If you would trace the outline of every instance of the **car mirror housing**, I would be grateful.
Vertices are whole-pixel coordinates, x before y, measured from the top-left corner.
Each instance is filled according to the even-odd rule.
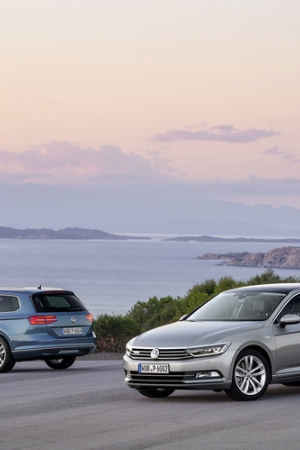
[[[188,314],[184,314],[184,315],[180,317],[179,321],[184,321],[188,316]]]
[[[281,328],[285,328],[286,325],[292,325],[299,324],[300,322],[300,316],[299,316],[295,314],[285,314],[280,320],[280,326]]]

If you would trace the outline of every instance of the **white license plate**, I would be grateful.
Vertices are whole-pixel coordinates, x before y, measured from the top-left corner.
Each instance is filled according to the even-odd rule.
[[[141,373],[151,373],[168,374],[169,372],[169,364],[138,364],[138,372]]]
[[[66,327],[68,328],[63,328],[63,334],[65,335],[82,334],[82,328],[80,327]]]

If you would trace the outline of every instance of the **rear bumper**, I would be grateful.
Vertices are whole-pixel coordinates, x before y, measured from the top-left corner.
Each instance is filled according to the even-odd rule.
[[[12,355],[16,361],[26,360],[33,359],[45,359],[54,356],[81,356],[96,352],[96,341],[94,338],[89,340],[85,339],[81,344],[76,343],[72,344],[70,343],[62,342],[54,344],[41,343],[40,345],[22,347],[12,351]]]

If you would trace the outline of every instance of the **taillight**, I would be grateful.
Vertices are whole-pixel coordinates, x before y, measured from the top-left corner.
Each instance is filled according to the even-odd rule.
[[[86,319],[92,323],[93,321],[93,315],[91,314],[87,314],[86,317]]]
[[[42,316],[32,316],[28,317],[28,320],[31,325],[46,325],[51,324],[57,321],[58,320],[56,316],[52,315],[44,315]]]

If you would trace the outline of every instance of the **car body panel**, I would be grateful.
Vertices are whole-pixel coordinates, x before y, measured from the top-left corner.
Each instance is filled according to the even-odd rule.
[[[252,286],[225,291],[230,295],[239,297],[241,305],[243,298],[255,297],[260,292],[264,300],[269,293],[271,299],[278,294],[272,305],[272,310],[262,319],[259,315],[257,320],[206,320],[193,321],[194,317],[200,316],[209,310],[210,304],[201,311],[202,306],[192,313],[187,315],[183,320],[148,331],[133,339],[128,344],[126,353],[123,358],[125,377],[125,382],[129,387],[138,389],[149,388],[163,388],[172,387],[176,389],[228,389],[232,386],[234,367],[239,355],[250,349],[256,351],[266,360],[269,367],[270,375],[269,383],[284,383],[296,381],[300,383],[300,323],[284,324],[280,322],[280,318],[298,305],[299,311],[293,310],[293,314],[300,316],[300,283],[280,283],[279,284]],[[203,356],[193,356],[189,353],[190,348],[212,347],[216,347],[220,344],[229,344],[225,353]],[[167,365],[169,373],[164,374],[139,372],[139,368],[146,364],[155,365]],[[182,359],[177,349],[182,352]],[[154,348],[154,356],[150,357]],[[217,300],[212,299],[207,303]]]
[[[233,333],[237,334],[253,329],[253,325],[257,329],[262,328],[263,324],[259,321],[254,325],[248,322],[214,322],[213,324],[210,322],[191,322],[187,320],[167,325],[146,332],[139,336],[135,340],[135,346],[147,346],[153,347],[160,346],[162,341],[164,343],[164,347],[186,347],[216,343],[225,339]]]
[[[75,355],[79,356],[94,352],[96,347],[96,341],[92,322],[87,318],[89,313],[81,302],[82,311],[61,311],[57,310],[53,312],[37,312],[31,297],[38,294],[43,295],[48,294],[54,296],[74,295],[72,291],[55,288],[0,288],[0,299],[8,300],[10,297],[18,300],[19,306],[18,310],[10,311],[0,311],[0,335],[6,340],[9,345],[12,355],[15,360],[37,359],[44,359],[50,356]],[[57,319],[51,324],[29,324],[29,318],[33,316],[44,317],[53,315]],[[76,332],[72,334],[64,334],[66,328]]]

